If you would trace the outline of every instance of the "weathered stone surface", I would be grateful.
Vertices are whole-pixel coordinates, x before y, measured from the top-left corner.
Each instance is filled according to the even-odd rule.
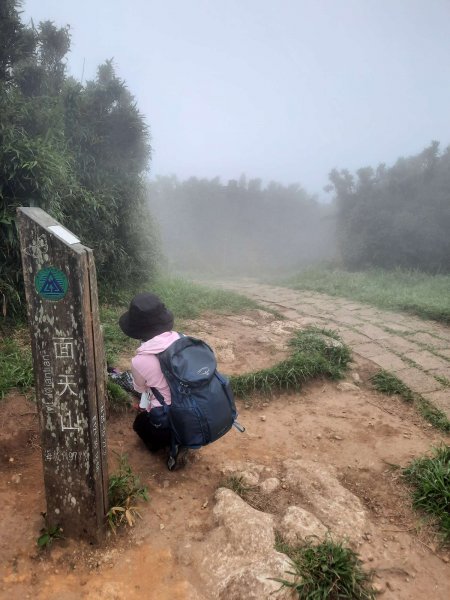
[[[359,332],[365,335],[369,338],[373,340],[378,340],[383,339],[389,337],[390,334],[376,325],[368,324],[363,325],[357,328]]]
[[[311,510],[322,523],[334,534],[340,537],[346,537],[352,540],[358,540],[367,527],[367,515],[359,498],[342,486],[338,480],[336,470],[331,466],[326,467],[311,461],[289,459],[283,463],[286,470],[286,483],[298,491],[304,499],[306,508]]]
[[[344,313],[338,312],[333,315],[333,318],[336,322],[341,323],[348,325],[355,326],[360,326],[364,325],[363,321],[356,316],[358,315],[352,316]]]
[[[347,330],[345,329],[340,332],[340,334],[345,343],[350,344],[361,344],[370,343],[370,341],[364,334],[357,333],[352,330]]]
[[[294,591],[286,588],[280,590],[281,584],[273,580],[273,578],[280,578],[289,580],[293,577],[287,573],[293,569],[290,563],[284,554],[273,552],[272,556],[257,561],[246,567],[242,568],[228,580],[224,588],[219,592],[219,600],[259,600],[275,598],[285,600],[294,600],[299,597]]]
[[[297,506],[290,506],[286,511],[280,523],[279,530],[284,539],[290,544],[294,545],[308,538],[312,539],[314,537],[317,541],[321,541],[327,533],[328,529],[315,515]]]
[[[340,341],[326,335],[318,334],[318,338],[319,336],[323,341],[324,342],[326,347],[329,348],[342,348],[344,344]]]
[[[273,477],[265,480],[260,483],[260,489],[262,493],[269,494],[273,492],[280,487],[280,481],[277,477]]]
[[[448,415],[450,415],[450,388],[444,388],[443,390],[426,393],[423,394],[423,397],[437,406],[440,410],[444,411]]]
[[[443,386],[433,377],[415,368],[412,367],[401,370],[395,371],[397,377],[412,390],[420,394],[438,390]]]
[[[402,359],[390,352],[386,351],[378,355],[371,357],[371,361],[378,365],[383,369],[390,371],[400,370],[406,368],[408,365],[401,360]]]
[[[355,303],[344,303],[342,306],[342,308],[344,308],[349,311],[361,311],[363,308],[364,310],[364,305]]]
[[[422,367],[427,370],[434,369],[444,369],[446,368],[450,370],[448,362],[444,360],[425,350],[423,350],[416,352],[410,352],[404,356]]]
[[[251,507],[235,493],[226,488],[219,488],[215,494],[216,504],[213,510],[214,516],[219,524],[225,528],[228,540],[233,546],[235,552],[242,554],[267,554],[273,549],[275,542],[273,527],[275,522],[273,516],[256,510]],[[239,527],[236,527],[236,519],[239,519]]]
[[[269,598],[271,594],[281,586],[269,578],[276,577],[287,577],[286,573],[290,568],[289,559],[284,555],[275,551],[274,517],[254,509],[231,490],[219,487],[215,495],[216,504],[212,512],[218,526],[211,531],[201,548],[202,576],[209,590],[207,596],[211,599],[215,598],[233,600]],[[276,598],[294,598],[291,591],[283,590]]]
[[[354,371],[352,371],[351,374],[351,376],[353,380],[356,384],[360,384],[361,382],[361,378],[358,372]]]
[[[428,374],[436,378],[443,378],[446,380],[450,381],[450,364],[446,367],[430,370],[429,369]]]
[[[239,472],[239,476],[241,477],[243,483],[248,486],[254,486],[258,485],[259,481],[259,475],[257,472],[248,470],[244,470]]]
[[[214,336],[206,332],[205,332],[198,336],[207,342],[214,349],[216,356],[218,362],[223,363],[229,363],[235,361],[234,346],[232,341]]]
[[[226,476],[234,476],[238,478],[241,478],[243,483],[250,486],[254,486],[258,485],[261,473],[265,467],[254,463],[240,462],[236,462],[234,463],[230,463],[224,466],[221,470],[222,474]]]
[[[348,382],[341,382],[336,386],[339,391],[346,392],[359,392],[360,388],[356,385],[352,383]]]
[[[392,320],[384,318],[383,315],[382,321],[384,328],[387,328],[391,330],[391,332],[395,332],[397,334],[411,333],[413,330],[406,321],[399,319]]]
[[[444,348],[448,348],[450,342],[446,339],[443,339],[425,332],[420,332],[411,336],[409,339],[413,340],[416,342],[438,349]]]
[[[390,337],[383,340],[382,341],[383,346],[388,349],[401,353],[416,351],[420,348],[410,340],[411,338],[406,339],[400,336],[396,335],[391,335]]]
[[[379,345],[370,341],[369,343],[357,344],[353,346],[353,350],[358,354],[366,358],[371,358],[372,356],[376,356],[383,352],[383,348]]]
[[[286,334],[292,334],[292,332],[299,329],[299,324],[295,322],[291,321],[274,321],[268,325],[267,330],[276,335],[286,336]]]

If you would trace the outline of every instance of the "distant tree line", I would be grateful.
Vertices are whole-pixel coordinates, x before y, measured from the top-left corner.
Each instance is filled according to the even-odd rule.
[[[21,309],[23,292],[18,241],[14,220],[17,206],[32,205],[41,207],[79,235],[84,243],[94,248],[99,281],[112,288],[118,285],[123,287],[151,276],[154,270],[158,249],[145,196],[144,175],[150,159],[149,133],[145,122],[124,82],[117,77],[111,60],[100,66],[95,80],[83,84],[66,74],[65,57],[70,48],[70,32],[68,27],[58,28],[49,21],[25,27],[20,18],[20,2],[16,0],[1,0],[0,5],[0,311],[11,316]]]
[[[264,187],[259,179],[247,180],[244,175],[238,180],[231,180],[224,184],[217,178],[211,180],[194,178],[181,182],[175,176],[157,178],[149,184],[149,199],[152,212],[159,222],[163,247],[170,264],[176,270],[194,273],[263,275],[289,269],[294,270],[318,260],[330,258],[334,252],[334,223],[329,206],[320,203],[298,185],[284,185],[273,182]]]
[[[438,141],[433,143],[416,156],[401,158],[389,169],[383,163],[375,169],[369,167],[360,169],[353,176],[348,170],[333,170],[329,177],[331,184],[328,189],[334,191],[337,217],[337,240],[340,256],[344,266],[350,269],[364,269],[370,267],[380,267],[389,269],[397,267],[418,269],[430,272],[450,272],[450,147],[440,154]]]

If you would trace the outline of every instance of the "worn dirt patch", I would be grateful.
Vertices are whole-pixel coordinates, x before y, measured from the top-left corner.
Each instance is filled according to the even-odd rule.
[[[109,537],[102,549],[70,540],[58,541],[49,551],[39,552],[35,546],[45,508],[37,419],[32,402],[17,394],[10,394],[0,405],[0,500],[2,508],[2,533],[0,540],[0,597],[9,600],[35,598],[39,600],[116,599],[208,600],[215,597],[214,583],[204,583],[201,562],[203,542],[216,525],[213,515],[214,493],[224,479],[229,465],[238,462],[263,466],[266,478],[278,478],[283,485],[271,494],[261,495],[261,507],[279,518],[289,506],[301,506],[314,514],[314,506],[305,506],[301,492],[284,481],[286,459],[318,462],[318,467],[333,466],[341,484],[360,499],[368,515],[368,530],[355,544],[367,567],[375,569],[384,598],[442,600],[450,598],[449,553],[439,547],[437,536],[410,507],[407,490],[393,465],[403,465],[445,439],[425,424],[410,406],[395,398],[387,398],[371,390],[367,380],[374,368],[371,362],[360,359],[353,366],[347,382],[359,381],[357,388],[340,391],[334,382],[316,381],[307,385],[301,393],[254,399],[251,409],[238,402],[241,420],[248,430],[243,435],[233,430],[218,442],[197,452],[185,469],[171,474],[166,468],[164,454],[150,455],[130,429],[135,412],[112,416],[107,424],[111,472],[117,463],[116,453],[127,453],[131,465],[149,488],[150,501],[141,505],[142,518],[134,529]],[[205,314],[200,320],[186,324],[183,332],[205,338],[217,350],[220,370],[231,375],[272,365],[286,355],[286,341],[292,331],[291,323],[277,321],[273,316],[252,311],[242,317]]]

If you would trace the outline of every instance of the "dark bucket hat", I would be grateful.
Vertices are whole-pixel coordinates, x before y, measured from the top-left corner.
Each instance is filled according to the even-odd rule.
[[[129,310],[119,318],[119,326],[126,335],[132,338],[142,340],[148,340],[164,332],[173,330],[173,315],[156,295],[147,292],[143,292],[136,295],[130,302]]]

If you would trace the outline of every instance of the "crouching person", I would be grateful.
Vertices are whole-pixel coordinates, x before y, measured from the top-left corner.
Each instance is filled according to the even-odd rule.
[[[135,391],[141,393],[140,410],[132,427],[152,453],[165,448],[169,449],[171,445],[171,431],[169,426],[168,409],[171,404],[171,392],[167,381],[162,372],[159,360],[157,355],[165,350],[180,337],[178,333],[172,330],[174,320],[173,315],[155,294],[144,292],[138,294],[132,299],[128,310],[119,318],[119,326],[126,335],[142,342],[132,360],[131,369]],[[177,458],[178,466],[182,464],[182,458],[186,453],[180,451]]]
[[[119,323],[124,334],[143,341],[132,361],[132,373],[135,389],[142,394],[140,406],[142,412],[136,417],[133,428],[152,452],[170,446],[167,466],[171,471],[186,463],[188,451],[198,449],[219,439],[234,427],[242,432],[246,430],[236,421],[237,413],[234,399],[228,378],[218,371],[215,354],[207,343],[199,339],[173,332],[173,316],[156,295],[149,293],[140,293],[133,298],[128,311],[121,316]]]

